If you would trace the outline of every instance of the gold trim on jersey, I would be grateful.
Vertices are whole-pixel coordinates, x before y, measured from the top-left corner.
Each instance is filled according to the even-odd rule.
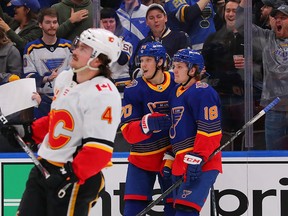
[[[186,148],[182,150],[178,151],[177,151],[175,156],[179,154],[185,153],[186,152],[190,152],[194,150],[194,147],[189,147],[191,148]]]
[[[29,55],[31,51],[35,48],[45,47],[44,46],[44,44],[32,44],[28,47],[27,52],[28,56]]]
[[[164,74],[164,82],[160,84],[155,85],[151,83],[143,76],[142,77],[142,78],[144,81],[148,86],[150,88],[155,91],[160,92],[162,92],[166,90],[169,86],[171,82],[171,74],[169,72],[165,71]]]
[[[177,89],[176,93],[176,97],[180,97],[188,88],[184,88],[181,84]]]
[[[113,152],[113,148],[105,144],[97,143],[87,143],[83,145],[85,146],[95,148],[103,150],[107,152],[113,153],[111,152]]]
[[[156,154],[167,150],[171,148],[170,146],[167,146],[165,147],[155,151],[147,152],[143,153],[142,151],[141,153],[135,152],[130,152],[130,155],[137,155],[144,156]]]
[[[203,131],[199,131],[198,129],[197,134],[205,135],[203,136],[210,137],[215,136],[221,134],[222,133],[221,129],[220,131],[218,131],[211,133],[207,133]]]

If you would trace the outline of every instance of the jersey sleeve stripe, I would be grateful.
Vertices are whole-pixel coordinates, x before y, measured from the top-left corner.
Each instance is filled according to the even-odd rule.
[[[87,143],[98,143],[109,146],[113,148],[114,144],[113,146],[113,142],[107,140],[94,138],[90,137],[88,138],[83,139],[83,145],[85,145]]]
[[[88,143],[84,144],[84,146],[94,148],[100,149],[107,152],[111,152],[111,153],[113,152],[113,148],[104,144],[96,143]]]

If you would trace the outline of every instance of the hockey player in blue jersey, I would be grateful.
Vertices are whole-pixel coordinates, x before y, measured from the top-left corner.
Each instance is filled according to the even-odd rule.
[[[176,216],[198,216],[208,195],[209,190],[214,183],[219,173],[222,172],[221,153],[216,154],[211,160],[207,160],[214,150],[219,147],[222,135],[221,130],[220,99],[216,91],[205,82],[200,81],[200,73],[204,67],[203,57],[196,51],[188,49],[184,49],[177,52],[173,58],[173,70],[175,77],[175,82],[178,83],[171,92],[169,99],[169,106],[171,110],[172,125],[169,132],[170,138],[175,159],[172,167],[173,181],[175,182],[180,178],[184,178],[184,180],[178,189],[174,191],[174,205],[176,209]]]
[[[210,0],[166,0],[164,7],[167,13],[168,17],[168,26],[173,30],[184,31],[189,35],[193,49],[199,51],[201,50],[206,39],[210,34],[216,31],[213,18],[214,18],[214,11],[213,6]]]
[[[162,44],[158,42],[150,42],[142,45],[138,54],[143,75],[133,81],[125,88],[122,109],[123,114],[121,119],[122,123],[121,129],[123,136],[131,145],[127,175],[124,198],[125,202],[124,213],[125,216],[135,216],[145,208],[152,199],[153,192],[153,188],[157,175],[162,191],[165,191],[172,184],[172,180],[169,176],[169,173],[164,174],[163,170],[167,169],[173,160],[172,156],[165,153],[172,149],[169,140],[168,128],[171,126],[171,121],[167,114],[169,113],[168,98],[171,90],[175,85],[173,73],[163,71],[164,65],[166,58],[166,51]],[[168,195],[164,201],[164,211],[166,216],[174,216],[174,210],[172,204],[172,195]]]

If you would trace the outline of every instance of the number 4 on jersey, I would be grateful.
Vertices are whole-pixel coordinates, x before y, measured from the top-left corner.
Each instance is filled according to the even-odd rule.
[[[110,106],[106,108],[102,115],[102,120],[106,120],[108,123],[109,124],[113,123],[112,122],[112,109]]]

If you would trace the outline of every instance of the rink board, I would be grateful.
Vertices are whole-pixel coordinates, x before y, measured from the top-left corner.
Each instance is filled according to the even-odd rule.
[[[272,216],[288,216],[288,210],[287,202],[288,198],[288,151],[277,151],[273,152],[265,151],[253,152],[224,152],[223,159],[223,174],[219,175],[215,186],[215,192],[218,208],[219,215]],[[14,216],[21,198],[29,172],[32,166],[31,160],[23,153],[16,153],[12,154],[0,154],[1,188],[1,202],[0,207],[2,216]],[[123,212],[123,198],[127,165],[127,153],[115,153],[113,157],[114,166],[103,170],[106,181],[106,191],[95,206],[90,212],[90,216],[121,216]],[[205,216],[213,215],[210,212],[210,199],[208,197],[201,215]],[[153,208],[151,215],[156,216],[163,215],[162,211],[163,207],[161,203]],[[154,190],[154,199],[158,197],[160,191],[157,183]]]

